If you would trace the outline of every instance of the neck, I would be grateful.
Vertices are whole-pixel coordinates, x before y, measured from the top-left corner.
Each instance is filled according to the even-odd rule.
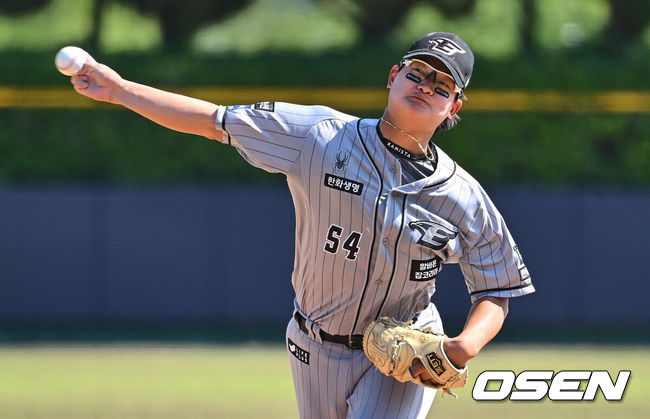
[[[419,136],[414,133],[409,132],[397,123],[386,113],[380,118],[380,129],[382,134],[392,142],[417,155],[423,155],[430,159],[432,153],[429,146],[430,134],[422,134]]]

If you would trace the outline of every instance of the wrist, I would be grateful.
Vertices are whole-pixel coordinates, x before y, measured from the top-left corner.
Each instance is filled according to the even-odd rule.
[[[128,105],[128,100],[125,99],[130,93],[133,89],[133,87],[129,85],[132,83],[127,80],[120,78],[115,81],[115,82],[110,90],[110,93],[108,102],[119,105]]]
[[[477,354],[473,347],[463,340],[458,337],[454,338],[446,338],[443,344],[443,348],[450,362],[459,369],[461,369],[466,365],[468,361],[475,357]]]

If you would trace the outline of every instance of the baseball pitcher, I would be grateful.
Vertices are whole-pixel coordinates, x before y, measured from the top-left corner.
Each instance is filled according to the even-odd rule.
[[[173,130],[200,135],[235,148],[248,163],[267,171],[285,174],[294,201],[296,217],[295,263],[291,280],[295,291],[294,313],[287,326],[286,341],[301,418],[425,418],[438,388],[447,393],[467,382],[467,364],[500,330],[508,311],[508,299],[535,292],[528,271],[505,222],[479,183],[432,141],[435,131],[454,128],[473,69],[474,57],[468,45],[456,34],[436,31],[417,39],[386,77],[389,96],[384,113],[379,119],[362,119],[322,106],[306,106],[268,101],[249,105],[223,106],[167,92],[125,80],[108,66],[89,60],[71,80],[77,92],[94,99],[119,104]],[[437,277],[445,264],[460,264],[472,304],[463,330],[458,336],[446,337],[438,311],[431,302]]]

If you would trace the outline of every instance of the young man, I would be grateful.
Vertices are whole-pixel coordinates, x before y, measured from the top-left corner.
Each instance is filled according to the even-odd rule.
[[[501,216],[478,183],[430,140],[436,130],[454,127],[472,73],[474,58],[469,46],[455,34],[441,32],[425,35],[413,44],[401,62],[391,68],[388,77],[389,99],[381,119],[359,119],[325,107],[263,102],[254,105],[225,107],[162,91],[125,80],[108,67],[91,61],[71,81],[78,92],[91,98],[120,104],[170,129],[197,134],[235,147],[248,162],[267,171],[285,173],[296,210],[296,247],[292,283],[296,294],[294,315],[287,326],[287,343],[300,415],[304,418],[413,418],[426,416],[436,391],[410,382],[402,383],[379,372],[364,355],[361,337],[370,322],[384,315],[442,332],[441,320],[431,300],[437,276],[444,263],[459,263],[473,302],[463,332],[444,341],[443,349],[452,363],[461,369],[499,332],[508,311],[508,298],[534,292],[527,270]],[[426,372],[420,374],[423,382],[430,378]]]

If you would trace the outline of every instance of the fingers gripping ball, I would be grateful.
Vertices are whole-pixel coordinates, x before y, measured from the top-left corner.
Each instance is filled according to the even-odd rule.
[[[70,76],[76,75],[82,68],[86,62],[92,60],[92,58],[87,52],[80,48],[72,46],[67,46],[58,51],[55,57],[55,65],[59,72],[65,75]]]
[[[440,388],[445,392],[453,395],[449,389],[462,387],[466,384],[468,375],[467,368],[457,369],[449,360],[443,349],[443,343],[446,336],[435,332],[428,328],[413,328],[410,323],[401,322],[388,317],[384,317],[378,321],[373,321],[364,333],[363,348],[366,355],[379,371],[402,382],[410,381],[427,387]],[[410,369],[417,358],[432,378],[430,381],[424,381],[418,376],[414,377]]]

